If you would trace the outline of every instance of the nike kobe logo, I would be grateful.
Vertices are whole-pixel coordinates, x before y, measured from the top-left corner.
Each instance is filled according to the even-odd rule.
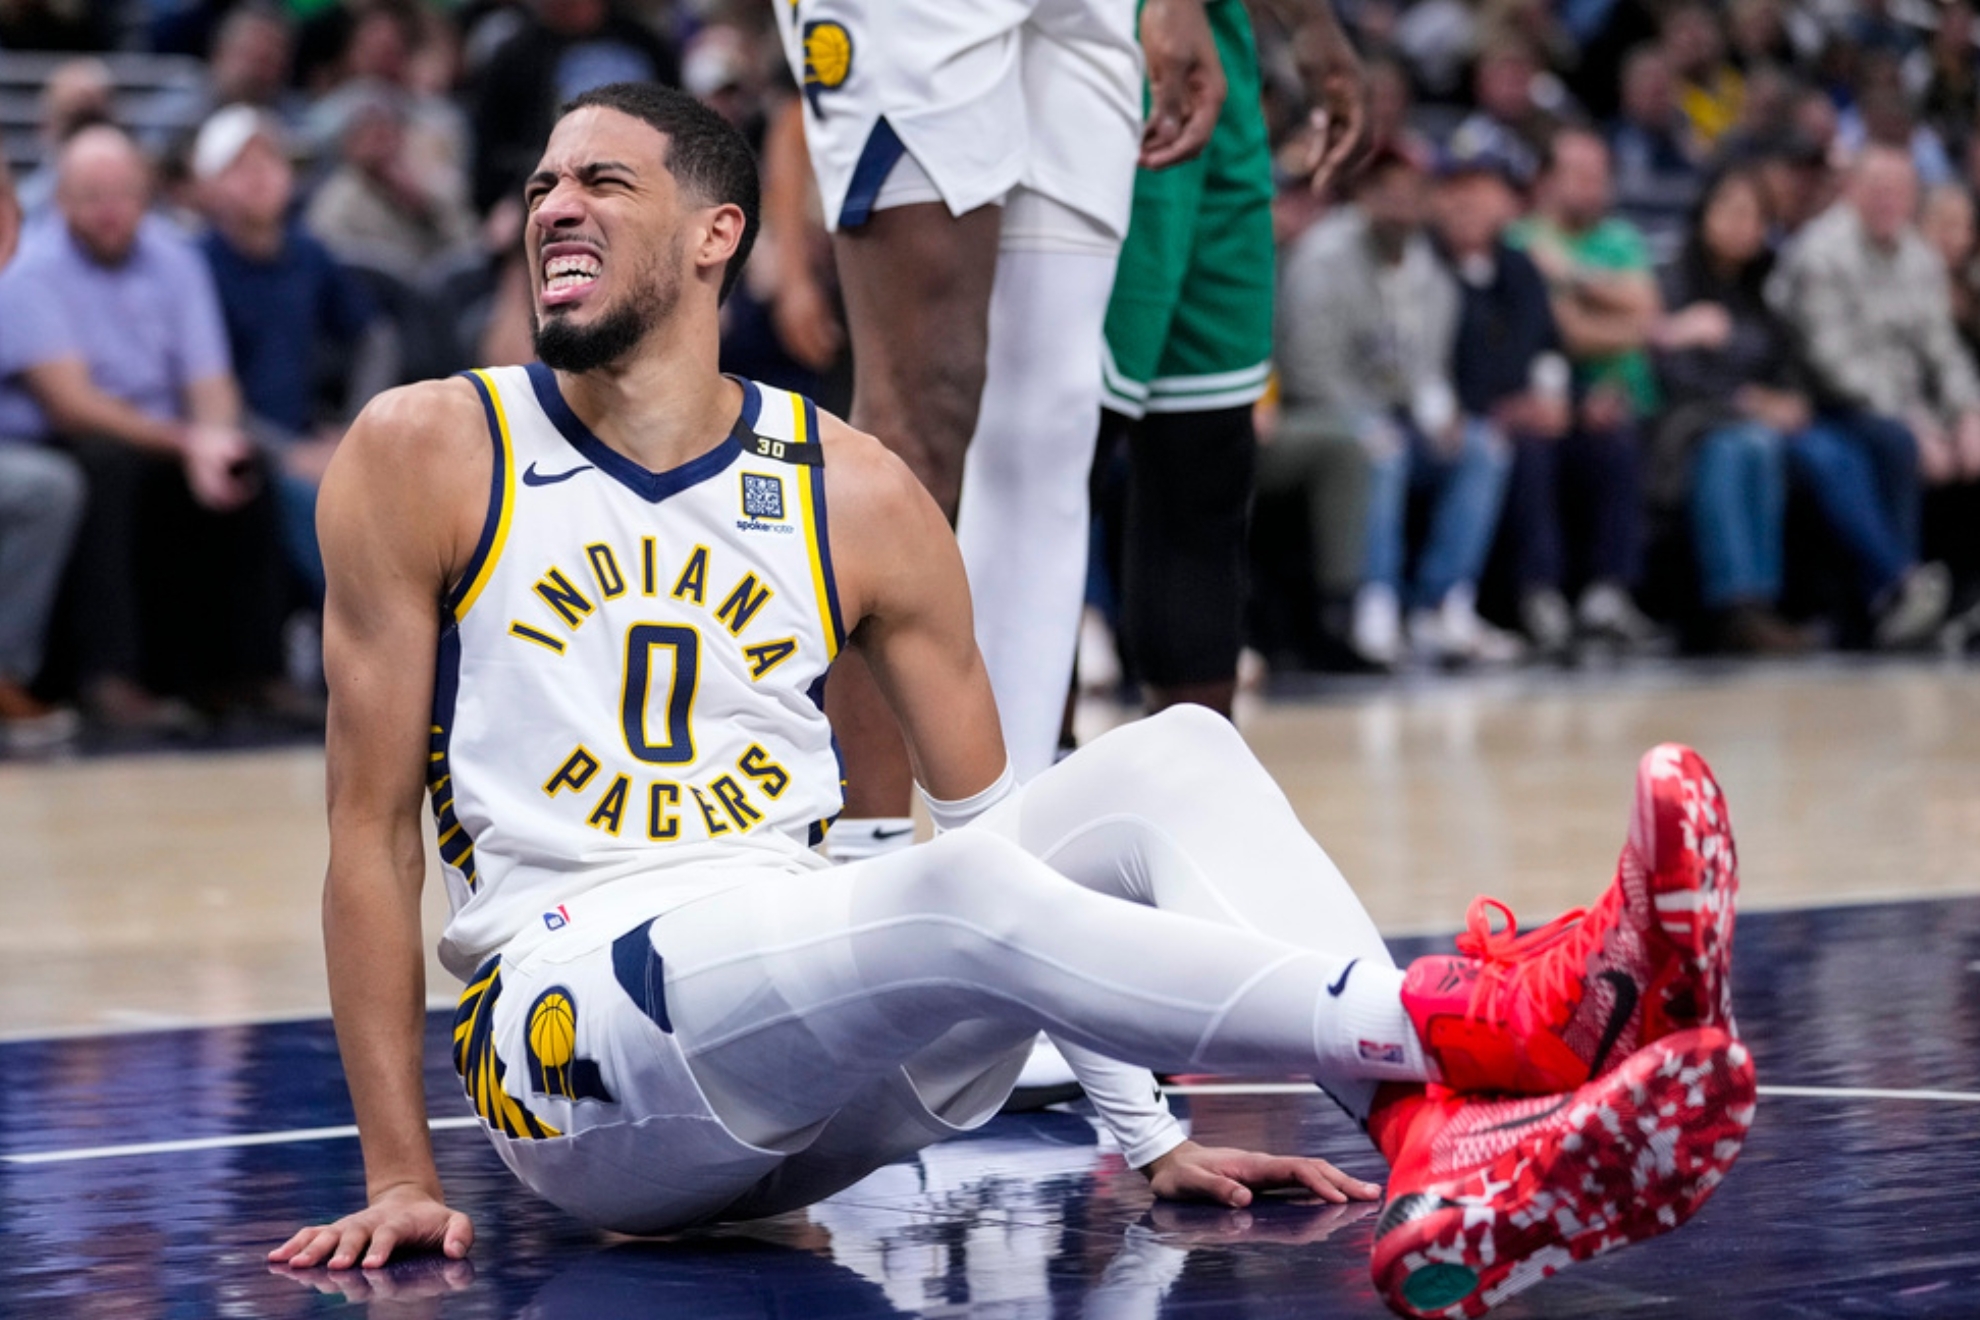
[[[537,471],[536,465],[533,461],[523,474],[524,485],[535,487],[546,486],[562,482],[583,472],[593,470],[592,465],[584,465],[562,472],[551,474],[542,474]]]
[[[1608,1056],[1618,1041],[1635,1011],[1639,995],[1635,981],[1626,973],[1616,969],[1600,973],[1600,979],[1606,981],[1613,987],[1615,995],[1608,1022],[1590,1064],[1590,1077],[1598,1076]]]
[[[1358,964],[1358,958],[1350,961],[1343,970],[1338,979],[1327,987],[1328,992],[1331,997],[1339,997],[1343,992],[1354,967]]]

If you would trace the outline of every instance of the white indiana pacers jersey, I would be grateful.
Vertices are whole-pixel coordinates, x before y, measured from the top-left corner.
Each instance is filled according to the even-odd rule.
[[[560,925],[559,903],[600,884],[651,871],[657,912],[704,889],[725,865],[824,866],[810,850],[841,806],[841,766],[821,704],[824,675],[845,637],[833,580],[816,412],[808,399],[744,381],[744,407],[731,433],[711,451],[669,472],[652,473],[596,439],[565,403],[547,367],[474,371],[496,452],[489,513],[472,562],[449,598],[437,665],[429,782],[453,913],[440,946],[442,961],[462,979],[522,930]]]

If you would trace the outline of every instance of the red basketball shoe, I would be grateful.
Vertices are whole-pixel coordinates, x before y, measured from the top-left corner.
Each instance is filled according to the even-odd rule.
[[[1723,1031],[1709,1028],[1672,1034],[1626,1058],[1614,1071],[1566,1095],[1478,1101],[1435,1086],[1377,1108],[1369,1128],[1392,1165],[1386,1204],[1375,1231],[1371,1276],[1389,1307],[1411,1317],[1475,1317],[1574,1262],[1662,1234],[1683,1224],[1708,1198],[1737,1157],[1754,1113],[1755,1081],[1749,1053]]]
[[[1474,900],[1456,954],[1420,958],[1408,968],[1401,997],[1442,1083],[1456,1090],[1537,1094],[1569,1091],[1644,1045],[1678,1029],[1713,1025],[1733,1033],[1730,970],[1737,878],[1736,854],[1723,796],[1706,763],[1689,748],[1665,743],[1646,753],[1639,763],[1633,815],[1614,884],[1597,904],[1522,936],[1507,906],[1487,897]],[[1505,930],[1490,928],[1493,909],[1505,916]]]

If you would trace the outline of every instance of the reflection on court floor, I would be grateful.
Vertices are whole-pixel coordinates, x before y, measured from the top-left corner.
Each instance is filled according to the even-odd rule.
[[[1152,1204],[1145,1186],[1076,1110],[1010,1118],[890,1168],[806,1213],[654,1243],[608,1241],[517,1188],[470,1119],[446,1060],[444,1014],[429,1021],[429,1084],[441,1169],[455,1203],[473,1214],[479,1239],[470,1262],[414,1260],[375,1273],[271,1272],[260,1257],[294,1225],[358,1203],[363,1187],[332,1035],[321,1020],[0,1045],[0,1316],[279,1317],[339,1313],[358,1305],[381,1317],[694,1317],[698,1320],[826,1320],[892,1316],[1139,1320],[1175,1317],[1384,1316],[1365,1275],[1372,1215],[1268,1199],[1247,1212]],[[1683,1232],[1572,1270],[1495,1314],[1519,1316],[1972,1316],[1980,1306],[1980,1238],[1970,1209],[1980,1192],[1980,897],[1749,914],[1739,924],[1737,1013],[1758,1063],[1764,1097],[1746,1154],[1712,1204]],[[1175,1097],[1198,1139],[1318,1153],[1376,1179],[1382,1164],[1327,1100],[1301,1084],[1254,1081]],[[1397,941],[1402,958],[1433,948],[1435,940]]]

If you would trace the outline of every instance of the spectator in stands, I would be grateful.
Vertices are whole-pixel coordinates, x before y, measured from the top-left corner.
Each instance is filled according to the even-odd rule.
[[[1647,466],[1651,504],[1685,514],[1698,565],[1701,597],[1718,649],[1741,653],[1791,653],[1809,649],[1813,639],[1777,614],[1782,589],[1787,447],[1801,438],[1814,420],[1788,331],[1765,301],[1764,288],[1771,266],[1764,186],[1751,167],[1730,169],[1717,179],[1705,197],[1682,255],[1662,280],[1666,314],[1657,329],[1658,365],[1672,405],[1653,430]]]
[[[73,710],[48,706],[29,691],[41,670],[50,615],[59,583],[83,510],[85,492],[81,472],[65,454],[40,444],[0,435],[0,748],[31,750],[57,745],[73,736],[80,722]],[[21,235],[22,215],[4,161],[0,161],[0,268],[11,262]],[[0,319],[0,375],[18,370],[25,346],[11,323]]]
[[[1846,154],[1854,157],[1868,142],[1908,152],[1918,178],[1925,187],[1935,187],[1952,180],[1956,174],[1950,157],[1935,130],[1919,121],[1897,81],[1894,64],[1887,60],[1866,59],[1866,68],[1885,70],[1860,88],[1854,105],[1840,114],[1836,141]]]
[[[1546,282],[1530,257],[1505,243],[1505,232],[1523,210],[1523,180],[1505,159],[1488,153],[1470,156],[1447,154],[1441,163],[1435,206],[1438,235],[1461,288],[1461,308],[1454,352],[1454,378],[1460,406],[1467,415],[1490,418],[1517,452],[1534,447],[1550,448],[1562,442],[1572,425],[1571,369],[1561,349]]]
[[[1934,129],[1952,152],[1964,151],[1980,115],[1980,68],[1976,68],[1974,11],[1970,0],[1948,0],[1935,6],[1938,21],[1928,45],[1913,54],[1904,65],[1906,91],[1918,98],[1923,120]]]
[[[1950,183],[1929,190],[1920,213],[1920,235],[1940,257],[1948,273],[1948,295],[1951,314],[1970,356],[1980,349],[1980,265],[1974,199],[1963,183]]]
[[[1419,159],[1430,159],[1431,145],[1411,126],[1412,90],[1406,70],[1395,59],[1372,57],[1363,64],[1368,100],[1364,150],[1370,156],[1385,149],[1402,152]],[[1288,157],[1288,173],[1298,168],[1292,161],[1303,161],[1310,155],[1311,147],[1302,141]]]
[[[1368,161],[1350,205],[1308,231],[1289,253],[1281,281],[1279,355],[1287,408],[1316,404],[1325,410],[1336,434],[1352,438],[1369,464],[1365,552],[1353,623],[1353,646],[1365,660],[1387,667],[1404,656],[1403,611],[1408,610],[1408,646],[1424,659],[1452,663],[1509,658],[1505,638],[1486,628],[1475,614],[1475,586],[1496,525],[1506,466],[1503,442],[1491,424],[1460,409],[1450,371],[1460,301],[1455,281],[1439,259],[1427,234],[1427,177],[1417,162],[1391,152]],[[1413,489],[1428,498],[1428,530],[1413,572],[1406,572],[1405,514]],[[1275,446],[1289,440],[1283,417]]]
[[[1792,132],[1796,103],[1803,87],[1791,73],[1779,66],[1763,65],[1743,72],[1744,90],[1740,115],[1730,130],[1721,136],[1711,157],[1722,164],[1749,149],[1754,142],[1776,140]]]
[[[1951,320],[1944,267],[1912,225],[1919,190],[1910,155],[1899,149],[1873,144],[1855,162],[1844,197],[1811,224],[1788,252],[1770,294],[1800,338],[1825,413],[1827,443],[1795,453],[1796,465],[1818,473],[1814,493],[1856,488],[1860,498],[1827,509],[1860,563],[1880,645],[1902,646],[1925,639],[1938,626],[1950,602],[1950,576],[1940,563],[1920,564],[1921,477],[1934,484],[1980,475],[1980,381]]]
[[[1451,150],[1465,156],[1487,151],[1503,157],[1528,178],[1535,173],[1554,119],[1535,97],[1541,68],[1529,42],[1517,33],[1502,33],[1493,37],[1479,52],[1474,75],[1474,94],[1478,108],[1460,123],[1447,144]]]
[[[1616,210],[1643,233],[1659,264],[1676,255],[1684,240],[1687,224],[1703,183],[1702,157],[1688,119],[1677,104],[1669,64],[1661,48],[1647,44],[1630,53],[1624,64],[1621,117],[1608,136],[1614,165]]]
[[[265,682],[280,674],[279,563],[268,502],[257,497],[258,478],[240,417],[221,316],[210,277],[197,251],[164,221],[148,218],[149,171],[135,144],[118,129],[98,125],[72,137],[60,159],[57,200],[63,223],[44,227],[0,280],[0,323],[17,349],[0,389],[0,434],[30,442],[61,436],[89,478],[89,506],[69,578],[77,603],[82,694],[86,708],[109,725],[153,728],[183,723],[181,713],[153,697],[141,680],[159,674],[169,683],[265,703],[278,694]]]
[[[36,134],[43,164],[20,182],[19,199],[27,223],[36,223],[53,213],[56,176],[55,161],[64,143],[82,127],[114,121],[114,81],[109,67],[97,57],[81,57],[61,62],[51,72],[37,100]]]
[[[1826,160],[1835,161],[1842,155],[1836,138],[1839,131],[1839,114],[1835,103],[1828,91],[1820,87],[1807,87],[1796,96],[1792,110],[1792,127],[1794,132],[1821,152]]]
[[[316,191],[307,211],[307,227],[344,261],[388,273],[404,283],[417,285],[436,263],[473,254],[478,248],[477,224],[465,201],[445,176],[421,170],[409,154],[403,93],[385,83],[343,88],[335,97],[339,120],[325,126],[337,154],[337,165]]]
[[[279,126],[265,112],[241,104],[223,109],[208,120],[195,141],[191,161],[203,211],[212,226],[201,244],[214,277],[251,435],[268,449],[284,549],[301,582],[320,600],[324,585],[322,563],[315,539],[315,495],[342,426],[320,423],[317,383],[326,362],[339,360],[354,379],[344,415],[390,381],[373,369],[367,381],[357,364],[374,312],[360,282],[339,267],[327,249],[289,217],[295,184]]]
[[[655,31],[616,11],[609,0],[531,0],[528,16],[518,30],[496,50],[479,76],[472,116],[477,157],[473,173],[473,204],[483,214],[496,203],[519,193],[522,180],[536,164],[560,103],[590,88],[615,81],[653,81],[676,86],[680,77],[675,52]]]
[[[275,114],[287,129],[299,126],[305,105],[289,83],[295,36],[281,10],[259,0],[249,0],[230,12],[217,31],[209,61],[211,82],[208,110],[238,103],[256,106]]]
[[[1783,0],[1733,0],[1727,7],[1726,32],[1731,62],[1750,83],[1757,72],[1766,69],[1790,69],[1799,63],[1799,56],[1789,32]]]
[[[1607,145],[1592,131],[1572,127],[1556,133],[1537,184],[1534,213],[1507,231],[1510,244],[1528,253],[1548,281],[1553,314],[1575,374],[1575,424],[1558,443],[1521,445],[1515,456],[1505,515],[1524,629],[1543,652],[1560,657],[1571,648],[1577,631],[1591,639],[1631,646],[1648,643],[1656,632],[1629,595],[1640,569],[1641,523],[1638,427],[1658,403],[1652,367],[1645,351],[1660,308],[1647,245],[1636,228],[1613,213]],[[1581,583],[1576,606],[1570,612],[1566,591]]]
[[[1792,127],[1749,137],[1739,132],[1724,139],[1715,169],[1739,168],[1753,171],[1763,187],[1770,227],[1769,248],[1777,253],[1833,200],[1835,184],[1825,150]]]
[[[1849,41],[1859,51],[1901,59],[1918,45],[1917,33],[1895,10],[1889,0],[1858,0],[1848,8],[1844,31]]]
[[[1707,151],[1740,119],[1744,92],[1743,78],[1727,57],[1726,36],[1719,16],[1711,6],[1696,2],[1679,4],[1664,13],[1660,42],[1673,77],[1677,80],[1679,103],[1691,126],[1693,139]]]
[[[354,18],[347,42],[337,63],[338,83],[312,106],[307,119],[315,154],[335,158],[342,132],[350,123],[354,109],[382,101],[398,109],[405,140],[399,153],[406,176],[418,180],[423,193],[465,213],[468,207],[469,129],[465,116],[451,96],[454,40],[444,19],[425,10],[383,5],[363,10]]]

